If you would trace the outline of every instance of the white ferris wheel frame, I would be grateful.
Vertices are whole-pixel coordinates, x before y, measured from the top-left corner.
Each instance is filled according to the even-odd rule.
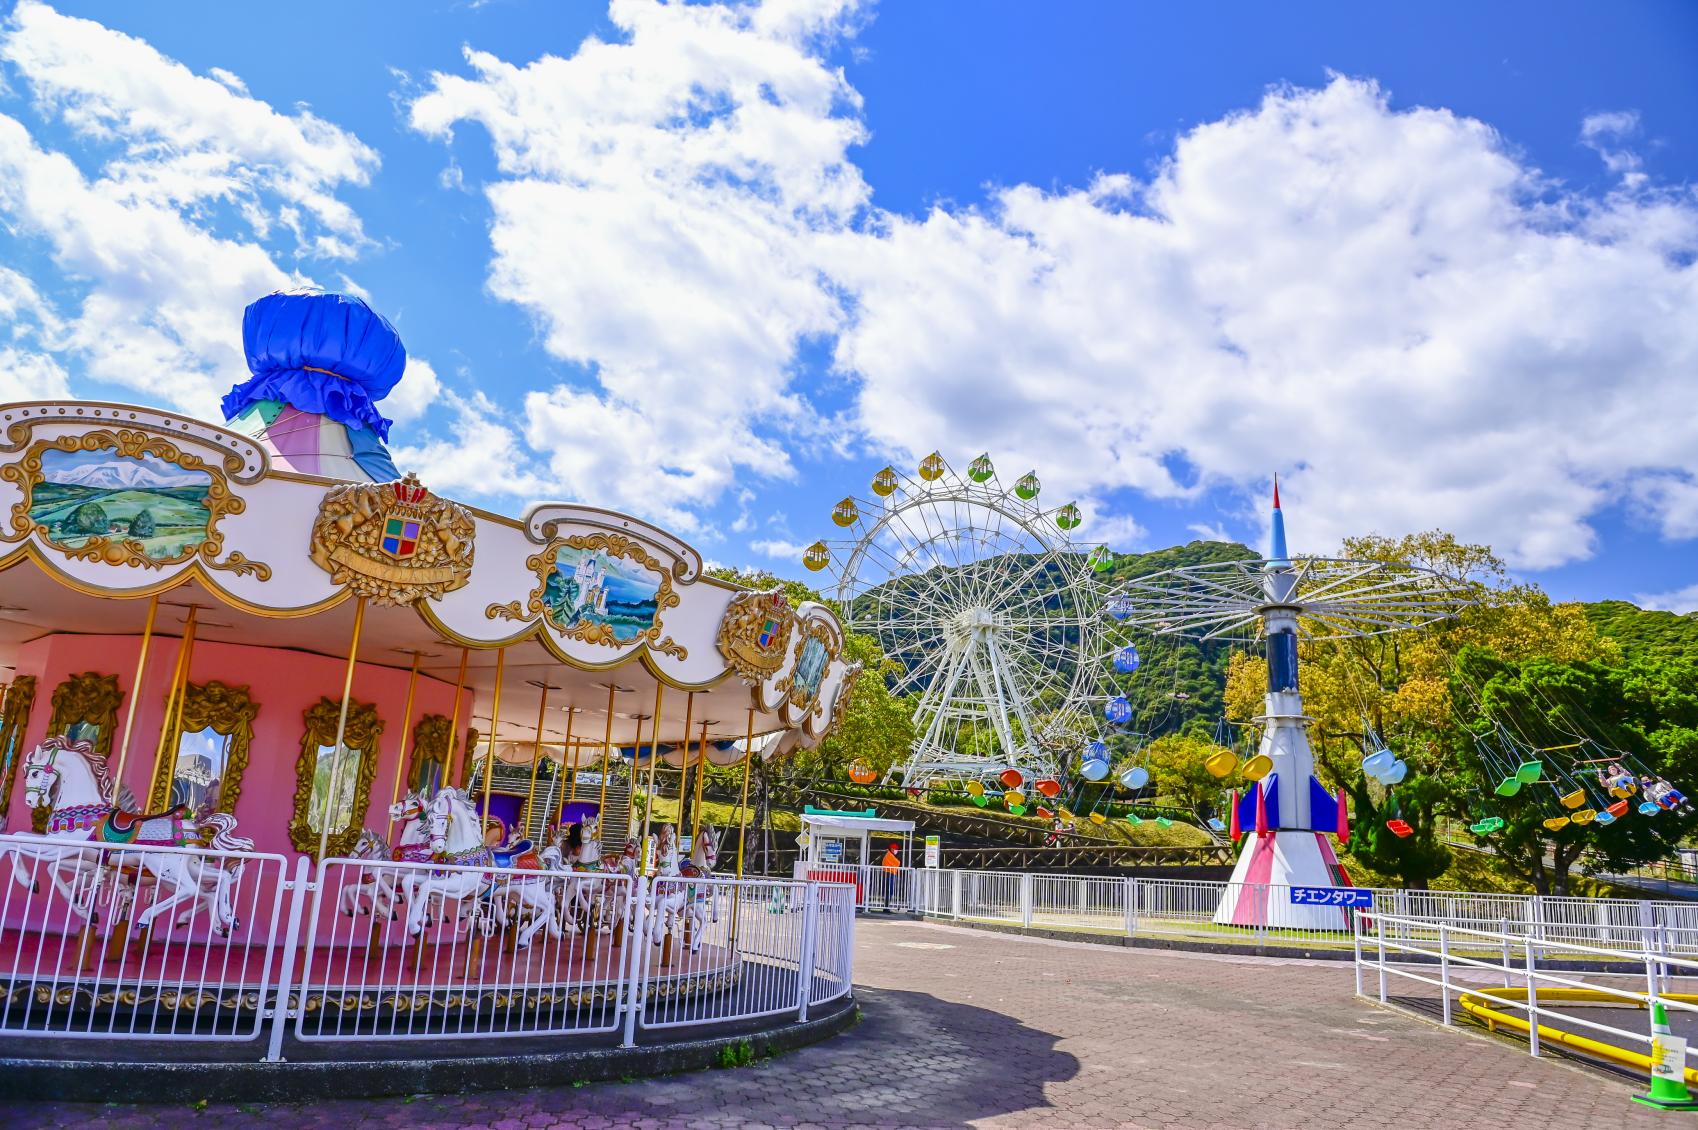
[[[991,477],[981,483],[960,475],[946,464],[931,482],[900,474],[888,497],[852,498],[857,515],[848,538],[824,541],[836,579],[831,595],[838,601],[846,629],[873,635],[906,672],[897,687],[921,694],[913,716],[918,734],[907,761],[890,773],[911,785],[937,780],[984,780],[1009,767],[1040,776],[1058,776],[1066,747],[1082,740],[1097,705],[1108,700],[1100,684],[1105,626],[1100,613],[1103,592],[1081,547],[1055,521],[1066,506],[1044,509]],[[984,724],[994,737],[995,753],[962,751],[955,741],[969,724]],[[1062,677],[1062,665],[1072,664],[1071,679]]]

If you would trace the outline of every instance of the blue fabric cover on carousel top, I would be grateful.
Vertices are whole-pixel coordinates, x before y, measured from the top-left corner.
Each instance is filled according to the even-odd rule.
[[[277,399],[301,411],[322,414],[356,431],[369,428],[380,439],[386,439],[392,422],[378,413],[374,403],[388,394],[402,378],[406,365],[406,350],[392,325],[359,299],[339,294],[278,294],[263,297],[245,308],[243,323],[244,347],[252,378],[233,387],[221,403],[227,420],[233,420],[257,401]]]

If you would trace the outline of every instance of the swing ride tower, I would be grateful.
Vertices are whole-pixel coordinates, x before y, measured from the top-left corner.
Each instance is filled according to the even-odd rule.
[[[1344,794],[1330,792],[1316,778],[1300,687],[1299,641],[1339,640],[1411,629],[1454,616],[1468,602],[1464,586],[1431,570],[1401,562],[1290,557],[1276,482],[1274,489],[1269,557],[1181,567],[1128,582],[1121,592],[1133,608],[1127,622],[1156,634],[1214,640],[1260,636],[1267,652],[1267,680],[1258,756],[1251,761],[1256,780],[1233,801],[1230,828],[1244,843],[1229,888],[1214,919],[1220,924],[1316,929],[1347,929],[1347,918],[1340,907],[1292,902],[1289,888],[1350,886],[1332,845],[1349,839],[1349,820]]]

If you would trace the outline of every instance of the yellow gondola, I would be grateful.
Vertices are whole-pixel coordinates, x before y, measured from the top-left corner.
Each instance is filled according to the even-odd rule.
[[[803,556],[803,563],[808,570],[816,572],[825,568],[831,561],[830,551],[823,541],[817,541],[808,547]]]
[[[871,488],[874,494],[880,497],[887,497],[897,489],[899,482],[897,474],[892,467],[886,466],[873,477],[871,484]]]
[[[946,469],[946,465],[940,453],[934,451],[920,462],[918,472],[921,478],[928,482],[933,482],[940,478]]]
[[[858,508],[852,497],[845,497],[836,504],[832,512],[832,519],[839,527],[847,527],[853,525],[859,518]]]

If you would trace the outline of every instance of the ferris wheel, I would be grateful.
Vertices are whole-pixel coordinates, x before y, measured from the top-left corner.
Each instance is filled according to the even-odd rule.
[[[831,519],[844,534],[809,545],[802,560],[811,572],[830,570],[846,628],[876,637],[886,656],[900,665],[892,692],[916,698],[914,743],[905,763],[893,767],[886,780],[922,788],[935,781],[983,781],[1015,770],[1023,777],[1055,779],[1090,744],[1110,696],[1100,679],[1113,645],[1101,613],[1103,594],[1094,574],[1107,558],[1104,550],[1087,551],[1069,536],[1083,518],[1074,502],[1047,509],[1038,501],[1043,487],[1033,472],[1005,486],[987,455],[980,455],[961,476],[936,452],[921,461],[914,477],[887,466],[870,481],[871,498],[846,497],[835,505]]]

